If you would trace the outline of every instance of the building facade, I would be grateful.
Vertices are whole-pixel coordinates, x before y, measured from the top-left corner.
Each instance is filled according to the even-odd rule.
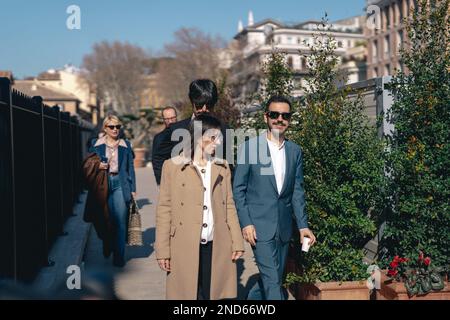
[[[78,114],[85,120],[97,125],[100,119],[103,118],[103,105],[93,88],[86,82],[82,76],[82,71],[74,66],[67,65],[63,68],[58,70],[52,69],[39,74],[36,79],[39,83],[49,88],[69,93],[75,96],[80,101]]]
[[[368,42],[368,49],[367,68],[368,78],[374,78],[383,76],[394,75],[398,69],[408,73],[400,57],[400,47],[407,44],[407,34],[403,20],[407,17],[411,17],[413,11],[417,4],[415,0],[367,0],[367,7],[376,6],[379,8],[379,16],[375,17],[379,22],[378,27],[365,28],[365,32]]]
[[[88,116],[88,114],[84,114],[81,108],[81,101],[73,94],[69,92],[64,91],[60,89],[53,88],[47,85],[42,83],[36,79],[31,80],[15,80],[13,84],[13,88],[31,97],[37,96],[41,96],[44,103],[52,107],[57,105],[61,111],[69,112],[73,115],[79,115],[83,119]],[[85,116],[83,118],[83,113]]]
[[[247,28],[239,21],[238,32],[228,50],[233,52],[233,61],[230,65],[230,79],[233,89],[233,98],[239,103],[258,90],[261,85],[261,65],[270,55],[273,49],[285,53],[287,62],[294,74],[294,96],[299,96],[303,94],[301,89],[308,74],[307,56],[311,53],[308,45],[314,44],[314,37],[319,37],[321,33],[317,26],[321,21],[308,21],[301,23],[288,25],[272,19],[267,19],[257,23],[253,23],[253,14],[250,13]],[[346,72],[350,82],[366,80],[366,53],[364,29],[365,19],[364,15],[351,18],[338,21],[331,22],[330,33],[336,40],[337,45],[336,53],[339,57],[342,69]]]

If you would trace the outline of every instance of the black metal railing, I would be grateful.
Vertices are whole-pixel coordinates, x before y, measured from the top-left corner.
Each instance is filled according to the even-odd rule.
[[[50,249],[57,237],[63,235],[63,225],[67,218],[72,215],[74,204],[77,200],[82,189],[81,172],[81,164],[86,152],[86,143],[93,127],[67,112],[60,112],[59,107],[50,107],[44,104],[41,97],[29,97],[13,89],[8,78],[0,78],[0,255],[0,278],[8,278],[27,282],[34,278],[39,269],[49,264],[48,255]]]

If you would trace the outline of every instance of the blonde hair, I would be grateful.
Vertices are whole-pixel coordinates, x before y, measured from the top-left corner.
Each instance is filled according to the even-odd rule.
[[[114,115],[109,115],[107,116],[106,116],[103,122],[103,129],[105,129],[109,122],[113,121],[118,123],[118,124],[122,125],[122,123],[118,117]]]

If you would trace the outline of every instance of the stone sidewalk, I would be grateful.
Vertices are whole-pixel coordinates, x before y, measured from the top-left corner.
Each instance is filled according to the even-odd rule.
[[[158,193],[157,187],[151,167],[136,169],[137,181],[137,193],[138,203],[141,209],[144,246],[127,248],[126,258],[128,261],[126,266],[122,269],[112,267],[111,259],[104,259],[102,253],[102,247],[101,242],[97,237],[92,227],[89,237],[84,259],[84,270],[90,272],[99,271],[111,273],[114,280],[114,287],[117,295],[120,299],[131,300],[160,300],[165,299],[165,274],[159,268],[156,261],[153,246],[155,239],[155,215]],[[254,284],[258,277],[258,271],[254,261],[252,251],[247,243],[244,257],[238,261],[238,274],[239,280],[238,295],[238,299],[244,299],[250,287]]]

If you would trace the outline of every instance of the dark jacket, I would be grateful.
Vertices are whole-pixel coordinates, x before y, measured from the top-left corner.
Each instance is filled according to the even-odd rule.
[[[164,156],[167,151],[161,153],[161,149],[164,145],[164,141],[169,140],[170,142],[170,136],[171,132],[169,128],[165,128],[165,129],[154,136],[152,148],[152,165],[156,181],[159,186],[160,184],[161,176],[161,172],[163,164],[166,159]],[[167,143],[166,148],[170,147]]]
[[[122,139],[118,147],[119,172],[119,176],[124,197],[125,200],[128,204],[131,200],[131,192],[136,192],[136,182],[134,165],[133,160],[133,153],[130,142]],[[104,137],[94,141],[90,152],[94,152],[101,157],[105,157],[106,151],[106,146]]]
[[[98,236],[103,242],[103,252],[105,257],[108,257],[111,253],[111,247],[112,225],[109,218],[108,201],[108,179],[106,170],[100,170],[99,167],[101,159],[96,153],[90,153],[84,161],[82,166],[83,172],[84,183],[89,192],[88,193],[87,201],[84,214],[84,221],[93,224],[94,227]]]
[[[160,184],[162,167],[165,160],[169,159],[173,156],[171,154],[174,147],[180,143],[184,139],[180,138],[178,140],[172,141],[172,133],[177,129],[184,129],[189,130],[191,121],[191,117],[172,124],[171,126],[164,130],[160,134],[162,135],[157,139],[159,140],[155,149],[155,144],[154,142],[152,153],[152,157],[156,158],[156,163],[153,163],[153,168],[158,185]],[[225,151],[227,147],[226,140],[226,131],[229,127],[223,124],[221,129],[223,137],[223,154],[226,154]],[[233,167],[231,164],[230,167],[233,171]],[[225,158],[228,160],[232,160],[227,157]],[[235,161],[228,161],[232,163]],[[218,155],[215,156],[219,157]]]

